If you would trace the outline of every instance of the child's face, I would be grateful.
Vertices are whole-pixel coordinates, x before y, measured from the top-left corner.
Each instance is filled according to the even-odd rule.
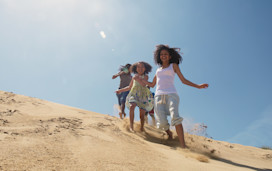
[[[172,58],[171,57],[168,51],[164,49],[162,50],[161,50],[160,54],[160,58],[162,62],[170,62],[168,61]]]
[[[144,74],[145,70],[145,67],[143,63],[138,63],[137,66],[136,70],[139,75],[140,75]]]

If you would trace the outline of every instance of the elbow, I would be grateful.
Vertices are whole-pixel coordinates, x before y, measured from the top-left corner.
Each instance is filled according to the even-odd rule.
[[[184,79],[181,80],[182,83],[187,85],[188,84],[188,80]]]
[[[149,87],[154,88],[155,86],[155,84],[150,84]]]

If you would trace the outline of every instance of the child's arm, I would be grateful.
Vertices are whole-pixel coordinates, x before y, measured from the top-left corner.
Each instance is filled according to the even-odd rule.
[[[152,82],[148,82],[147,80],[143,80],[144,83],[150,87],[152,87],[153,88],[156,84],[156,75],[155,75]]]
[[[179,66],[177,64],[173,63],[173,67],[175,72],[176,72],[182,83],[193,87],[201,89],[202,88],[208,88],[208,84],[200,84],[200,85],[193,83],[185,78],[181,72]]]
[[[123,74],[125,73],[122,71],[120,71],[120,72],[112,76],[112,79],[114,79]]]
[[[133,79],[132,79],[129,85],[129,86],[123,88],[115,91],[118,95],[119,94],[123,92],[128,91],[132,88],[133,84]]]

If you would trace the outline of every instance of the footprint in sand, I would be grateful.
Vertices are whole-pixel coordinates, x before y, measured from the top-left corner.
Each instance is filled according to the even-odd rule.
[[[0,126],[5,126],[9,123],[8,120],[4,119],[0,119]]]
[[[272,154],[265,154],[264,157],[266,159],[272,159]]]
[[[17,113],[20,111],[16,110],[12,110],[8,109],[5,111],[0,112],[0,116],[11,116],[17,112]]]

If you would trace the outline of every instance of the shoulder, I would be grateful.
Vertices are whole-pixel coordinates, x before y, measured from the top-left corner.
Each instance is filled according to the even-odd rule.
[[[179,67],[178,66],[178,64],[174,63],[172,63],[173,68]]]
[[[160,71],[161,69],[161,67],[159,67],[156,69],[156,73]]]

